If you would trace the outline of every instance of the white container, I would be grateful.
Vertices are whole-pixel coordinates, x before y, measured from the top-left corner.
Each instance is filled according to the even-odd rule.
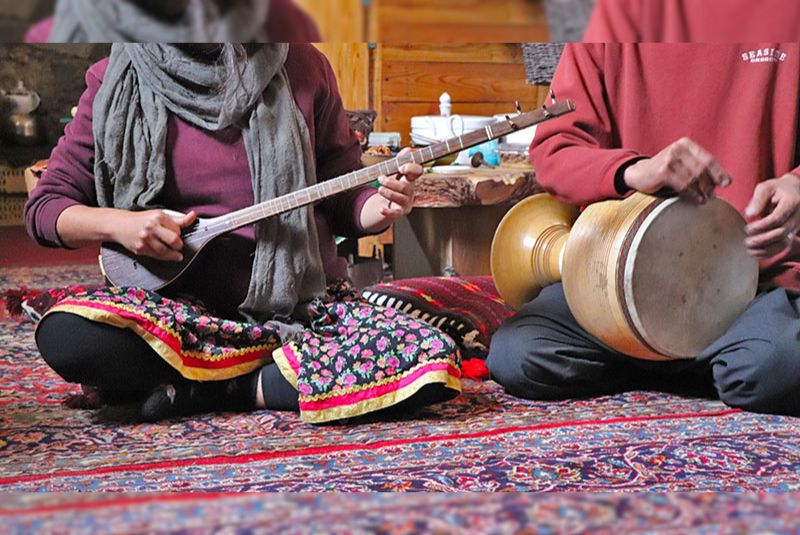
[[[495,122],[494,118],[490,116],[460,115],[452,115],[448,117],[442,116],[416,116],[411,118],[411,137],[414,144],[422,146],[462,135],[466,133],[481,129]],[[470,162],[467,150],[460,152],[456,162],[463,164]]]
[[[395,149],[400,149],[402,142],[401,134],[396,132],[373,132],[369,135],[368,142],[368,146],[372,147],[375,146],[386,146]]]
[[[447,116],[416,116],[411,118],[411,134],[418,134],[423,137],[440,141],[465,134],[466,133],[480,129],[495,122],[494,118],[489,116],[455,115]]]
[[[452,100],[450,95],[445,92],[440,97],[440,116],[450,117],[452,114]]]

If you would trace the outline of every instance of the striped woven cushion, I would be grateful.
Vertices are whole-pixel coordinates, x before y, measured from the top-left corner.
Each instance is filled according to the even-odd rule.
[[[377,306],[391,307],[427,322],[441,329],[453,338],[460,346],[465,358],[485,358],[488,353],[489,344],[493,334],[505,320],[513,314],[513,310],[500,299],[491,277],[431,277],[408,279],[375,285],[363,290],[362,295],[369,302]]]

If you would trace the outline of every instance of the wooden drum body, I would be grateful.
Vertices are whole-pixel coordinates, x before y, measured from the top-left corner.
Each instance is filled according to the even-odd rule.
[[[699,205],[676,198],[663,199],[637,193],[623,200],[606,201],[590,205],[569,230],[570,218],[552,223],[564,209],[556,208],[560,203],[546,195],[528,199],[513,209],[499,226],[492,249],[492,268],[500,295],[516,309],[535,296],[541,287],[559,280],[553,270],[559,271],[570,310],[583,328],[607,345],[629,356],[654,360],[694,358],[726,331],[754,298],[758,280],[758,262],[745,251],[744,219],[732,206],[718,199]],[[542,265],[552,267],[543,277]]]

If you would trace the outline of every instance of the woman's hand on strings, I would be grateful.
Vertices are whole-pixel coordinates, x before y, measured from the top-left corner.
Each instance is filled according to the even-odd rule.
[[[747,236],[745,243],[749,253],[758,258],[769,258],[779,253],[792,245],[800,227],[800,176],[788,173],[780,177],[764,181],[756,187],[752,198],[744,213],[749,223],[745,229]]]
[[[136,255],[152,257],[161,260],[179,262],[183,260],[182,250],[184,245],[181,235],[182,229],[189,227],[196,221],[198,215],[193,211],[188,214],[171,214],[159,209],[137,212],[125,212],[116,228],[114,236],[115,240]]]

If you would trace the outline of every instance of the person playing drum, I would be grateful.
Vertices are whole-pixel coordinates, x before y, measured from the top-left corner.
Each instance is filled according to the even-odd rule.
[[[798,85],[800,81],[800,45],[796,43],[753,44],[567,44],[552,84],[554,94],[576,102],[577,111],[561,120],[540,126],[530,152],[541,185],[559,200],[580,206],[606,199],[621,198],[634,191],[652,194],[676,194],[692,202],[704,203],[716,195],[737,208],[747,220],[745,247],[760,263],[760,290],[753,302],[726,333],[693,359],[674,361],[643,361],[614,351],[579,326],[568,307],[561,284],[547,287],[494,335],[487,364],[493,376],[510,394],[531,399],[563,399],[607,394],[636,389],[714,390],[727,405],[757,412],[800,415],[800,268],[796,233],[800,225],[800,170],[798,166]]]

